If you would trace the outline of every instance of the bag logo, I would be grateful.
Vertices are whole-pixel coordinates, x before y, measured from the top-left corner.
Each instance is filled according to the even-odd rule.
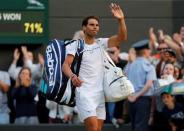
[[[52,54],[52,47],[49,45],[46,50],[46,54],[48,62],[47,62],[49,74],[49,86],[55,85],[54,84],[54,60]]]

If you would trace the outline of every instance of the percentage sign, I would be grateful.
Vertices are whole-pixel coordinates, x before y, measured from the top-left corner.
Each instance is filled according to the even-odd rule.
[[[35,23],[36,34],[37,33],[43,33],[43,30],[42,23]]]

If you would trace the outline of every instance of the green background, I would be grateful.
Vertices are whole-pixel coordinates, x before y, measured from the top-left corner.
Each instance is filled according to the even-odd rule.
[[[49,9],[47,8],[49,7],[48,4],[49,4],[48,0],[36,0],[42,4],[42,6],[30,3],[29,4],[29,0],[6,0],[0,2],[0,12],[1,16],[3,13],[21,13],[21,20],[19,21],[12,21],[8,20],[4,21],[1,17],[0,24],[0,29],[1,27],[0,34],[0,44],[11,43],[9,44],[18,43],[30,43],[28,44],[35,43],[45,43],[47,42],[49,38],[48,29],[48,22],[49,18],[48,13]],[[25,33],[24,28],[24,24],[25,22],[34,23],[39,22],[37,23],[42,23],[43,31],[43,33]]]

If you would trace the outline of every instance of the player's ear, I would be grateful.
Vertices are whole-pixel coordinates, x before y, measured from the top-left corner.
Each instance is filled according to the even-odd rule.
[[[82,29],[85,34],[86,26],[82,26]]]

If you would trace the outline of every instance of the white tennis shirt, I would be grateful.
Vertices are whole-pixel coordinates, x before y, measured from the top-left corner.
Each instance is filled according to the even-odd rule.
[[[79,74],[79,78],[83,81],[82,86],[77,88],[78,91],[86,93],[86,95],[93,95],[94,93],[101,92],[103,89],[103,60],[100,46],[100,44],[102,48],[107,48],[107,44],[108,38],[98,38],[100,39],[96,39],[96,41],[92,44],[89,45],[89,44],[84,43],[84,47],[82,59]],[[75,55],[75,54],[77,50],[77,41],[74,42],[66,47],[66,55],[68,54]]]

